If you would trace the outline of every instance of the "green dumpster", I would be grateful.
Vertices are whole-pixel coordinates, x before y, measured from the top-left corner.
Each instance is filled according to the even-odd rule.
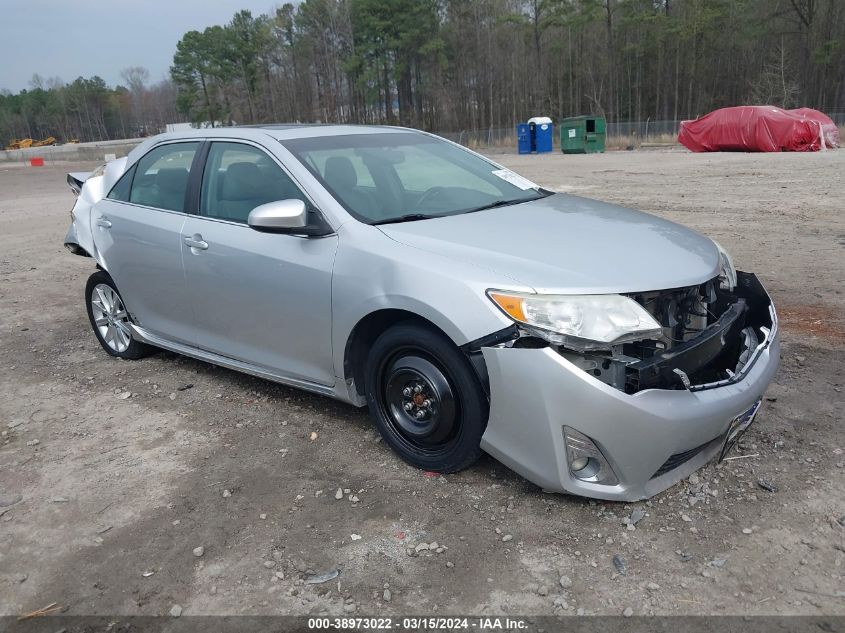
[[[562,153],[567,154],[605,152],[606,122],[603,117],[587,116],[578,116],[564,119],[560,122],[560,141]]]

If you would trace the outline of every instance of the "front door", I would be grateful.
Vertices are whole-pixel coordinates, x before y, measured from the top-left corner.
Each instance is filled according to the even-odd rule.
[[[182,230],[186,279],[195,317],[197,343],[199,347],[227,357],[247,362],[284,376],[330,386],[334,383],[331,343],[331,274],[337,243],[337,235],[318,238],[259,232],[247,226],[248,215],[253,208],[271,201],[294,198],[310,203],[298,187],[273,158],[262,149],[245,143],[213,142],[209,150],[202,181],[198,215],[188,217]]]

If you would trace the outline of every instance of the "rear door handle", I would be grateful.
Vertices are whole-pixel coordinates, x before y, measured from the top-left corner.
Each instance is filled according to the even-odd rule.
[[[203,240],[201,235],[198,234],[191,237],[185,237],[184,240],[185,244],[191,248],[202,250],[208,249],[208,243]]]
[[[107,229],[112,227],[112,222],[110,221],[105,217],[100,217],[95,220],[96,225],[100,227],[105,228]]]

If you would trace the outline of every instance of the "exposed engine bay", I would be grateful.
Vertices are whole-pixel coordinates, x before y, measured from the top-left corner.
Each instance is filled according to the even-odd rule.
[[[757,352],[770,340],[776,321],[774,310],[765,290],[753,274],[738,272],[735,288],[727,289],[718,277],[696,286],[628,295],[647,310],[662,326],[661,337],[608,346],[608,349],[578,351],[559,345],[553,347],[566,359],[603,382],[629,394],[651,388],[701,390],[737,381],[756,359]],[[511,344],[515,347],[547,347],[548,342],[525,332]]]

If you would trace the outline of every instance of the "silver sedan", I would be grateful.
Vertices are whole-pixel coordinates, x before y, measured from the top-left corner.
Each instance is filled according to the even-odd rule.
[[[383,439],[404,459],[422,469],[450,473],[468,467],[485,451],[542,488],[605,499],[636,500],[656,494],[717,456],[720,460],[752,422],[778,363],[777,314],[755,275],[736,271],[724,250],[705,236],[647,214],[545,189],[471,151],[429,134],[401,128],[342,126],[269,126],[202,130],[156,136],[91,174],[68,174],[68,182],[78,195],[65,245],[73,253],[93,258],[97,270],[86,283],[85,298],[92,329],[107,354],[133,360],[160,348],[369,408]]]

